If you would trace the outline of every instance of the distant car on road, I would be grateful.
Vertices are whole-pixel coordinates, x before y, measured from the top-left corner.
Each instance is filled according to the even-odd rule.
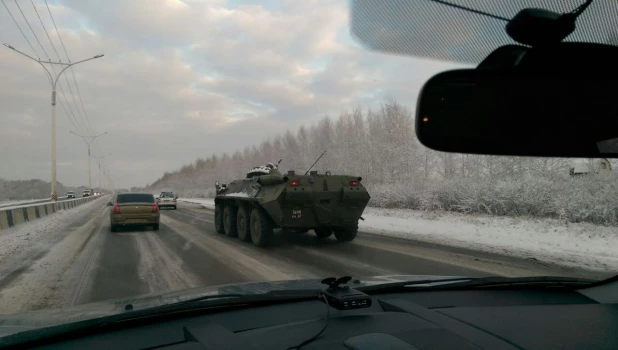
[[[161,192],[161,193],[157,199],[157,203],[160,208],[163,207],[172,207],[175,211],[177,208],[177,197],[172,193],[174,192]]]
[[[118,227],[131,226],[152,226],[155,231],[159,229],[159,224],[160,216],[159,207],[155,201],[154,195],[149,193],[121,193],[117,194],[114,200],[107,205],[112,207],[110,211],[110,226],[112,232],[116,232]]]
[[[85,197],[89,197],[90,195],[90,191],[86,190],[84,190],[82,196]]]
[[[75,198],[75,194],[74,191],[68,191],[66,195],[67,198]]]

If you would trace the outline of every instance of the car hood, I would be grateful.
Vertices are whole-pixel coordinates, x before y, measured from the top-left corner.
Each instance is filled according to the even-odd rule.
[[[228,294],[260,294],[280,290],[296,290],[319,289],[324,288],[319,279],[308,279],[304,280],[291,280],[268,282],[256,282],[213,286],[196,288],[160,294],[150,294],[102,301],[64,308],[22,312],[15,314],[0,315],[0,337],[28,330],[108,316],[125,312],[125,307],[130,304],[133,310],[143,309],[177,302],[202,296]],[[437,281],[461,276],[396,275],[381,276],[354,278],[350,283],[355,287],[376,285],[388,283],[423,280],[429,279]]]

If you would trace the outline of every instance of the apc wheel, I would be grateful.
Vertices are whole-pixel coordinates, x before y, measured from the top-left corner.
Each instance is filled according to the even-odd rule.
[[[238,233],[237,230],[237,216],[238,208],[230,204],[226,205],[223,214],[223,221],[224,231],[227,236],[232,237],[236,237]]]
[[[269,218],[263,210],[259,208],[254,208],[251,213],[250,220],[250,231],[252,240],[255,245],[261,247],[267,246],[271,242],[273,234],[273,226]]]
[[[241,206],[238,210],[237,217],[237,224],[236,222],[237,228],[238,238],[242,241],[247,242],[251,240],[251,232],[250,227],[251,223],[250,218],[250,208],[245,206]]]
[[[338,242],[349,242],[355,239],[356,236],[358,231],[358,225],[357,223],[355,224],[350,226],[335,228],[334,231],[335,236]]]
[[[317,237],[321,239],[327,238],[331,236],[333,234],[333,230],[334,229],[326,227],[328,228],[318,228],[314,229],[314,231]]]
[[[225,233],[224,229],[223,220],[224,205],[221,203],[217,203],[216,205],[215,203],[215,208],[214,219],[215,229],[217,233],[221,234]]]
[[[308,229],[295,229],[294,232],[300,234],[304,234],[308,232],[310,230]]]

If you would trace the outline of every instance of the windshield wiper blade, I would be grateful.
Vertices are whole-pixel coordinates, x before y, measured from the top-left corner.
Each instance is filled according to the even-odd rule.
[[[560,288],[575,289],[589,286],[596,282],[596,280],[583,278],[549,276],[533,276],[531,277],[486,277],[475,279],[459,283],[436,286],[438,288],[444,288],[448,289],[459,288],[465,289],[480,288],[507,288],[511,289],[520,288]]]
[[[591,286],[598,282],[592,279],[548,276],[518,277],[509,277],[494,276],[490,277],[468,277],[444,279],[431,279],[412,281],[407,281],[362,287],[356,288],[366,293],[378,293],[401,292],[431,290],[447,290],[464,289],[487,288],[505,288],[509,289],[526,288],[560,288],[577,289]]]
[[[238,298],[247,296],[248,295],[237,293],[229,293],[227,294],[207,295],[186,299],[175,303],[167,304],[166,305],[180,304],[185,303],[189,303],[203,301],[216,299],[233,298]]]
[[[276,301],[300,298],[315,297],[319,297],[319,290],[315,289],[304,290],[279,290],[269,291],[264,293],[252,294],[229,293],[223,294],[214,294],[201,296],[187,299],[177,302],[165,304],[165,306],[181,304],[195,303],[209,300],[228,299],[235,299],[240,298],[242,303],[258,301]]]

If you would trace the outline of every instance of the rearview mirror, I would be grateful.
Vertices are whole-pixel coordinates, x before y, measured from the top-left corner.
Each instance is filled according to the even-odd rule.
[[[416,119],[416,132],[421,144],[438,151],[481,154],[558,157],[607,158],[618,158],[618,106],[616,94],[617,79],[611,75],[593,74],[572,74],[568,71],[558,75],[526,72],[510,69],[472,69],[445,72],[435,76],[426,83],[419,96]]]

